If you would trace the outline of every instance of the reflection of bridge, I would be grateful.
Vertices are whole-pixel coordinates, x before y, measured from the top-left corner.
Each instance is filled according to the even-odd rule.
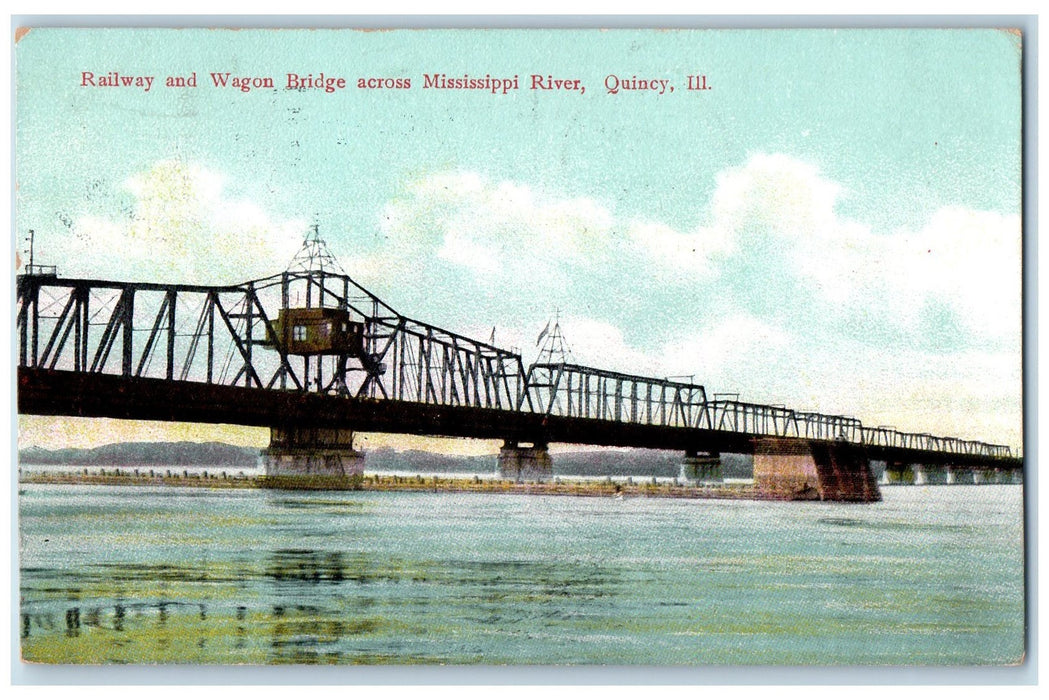
[[[65,279],[39,266],[18,277],[17,302],[19,409],[22,413],[223,423],[271,427],[272,440],[265,460],[270,473],[344,473],[361,467],[351,431],[502,439],[501,470],[539,479],[551,469],[547,445],[552,442],[681,450],[693,478],[716,475],[720,452],[754,453],[757,487],[789,497],[806,495],[838,500],[873,500],[879,497],[868,460],[886,460],[891,474],[938,469],[971,482],[1019,474],[1023,464],[1006,446],[863,426],[857,419],[708,397],[702,385],[633,375],[554,361],[526,367],[520,355],[401,315],[342,273],[314,236],[287,272],[240,285],[221,287]]]

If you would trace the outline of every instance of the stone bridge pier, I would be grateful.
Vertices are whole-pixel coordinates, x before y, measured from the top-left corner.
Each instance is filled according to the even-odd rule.
[[[497,466],[500,478],[512,480],[516,482],[529,481],[549,481],[553,475],[552,462],[547,443],[539,441],[533,442],[531,446],[521,446],[518,441],[507,439],[504,443],[499,453]]]
[[[288,426],[271,428],[270,445],[259,455],[265,476],[281,476],[302,477],[306,476],[345,477],[362,474],[364,465],[364,454],[353,448],[353,431],[345,429]]]
[[[792,500],[813,500],[859,502],[874,502],[882,499],[865,450],[862,446],[836,441],[766,438],[754,438],[754,480],[758,491],[768,497]]]

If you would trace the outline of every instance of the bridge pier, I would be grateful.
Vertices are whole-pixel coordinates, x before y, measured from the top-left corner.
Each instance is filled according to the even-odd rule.
[[[926,485],[928,482],[928,475],[924,464],[913,464],[912,468],[914,476],[913,485]]]
[[[948,466],[946,472],[946,483],[951,485],[958,484],[974,484],[974,470],[967,468]]]
[[[688,483],[703,482],[719,482],[723,481],[720,455],[716,452],[699,452],[695,450],[687,450],[681,464],[680,479]]]
[[[999,468],[994,469],[996,479],[993,483],[1009,485],[1019,484],[1023,484],[1023,473],[1021,469]]]
[[[997,484],[1004,483],[1002,470],[997,468],[987,468],[974,471],[974,483],[982,485],[987,484]]]
[[[271,427],[270,446],[262,451],[260,458],[265,476],[298,477],[308,476],[333,477],[345,477],[363,474],[364,454],[352,448],[353,431],[345,429],[296,427]]]
[[[501,478],[513,480],[517,482],[528,481],[546,481],[552,478],[553,472],[552,463],[547,444],[542,442],[534,442],[531,447],[521,447],[517,440],[505,440],[498,457],[498,473]]]
[[[947,472],[945,468],[935,465],[914,465],[915,481],[915,485],[942,485],[947,483]]]
[[[812,500],[862,502],[881,501],[881,496],[865,450],[860,446],[843,442],[774,438],[754,438],[754,478],[758,491],[766,496],[791,500]]]
[[[915,480],[915,474],[912,465],[901,462],[887,461],[881,483],[886,485],[913,484]]]

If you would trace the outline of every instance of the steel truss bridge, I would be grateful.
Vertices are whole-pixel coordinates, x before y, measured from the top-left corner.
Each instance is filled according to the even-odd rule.
[[[302,425],[409,434],[722,452],[753,452],[754,438],[763,436],[846,442],[864,446],[870,458],[924,464],[1019,469],[1022,461],[1007,446],[864,425],[857,419],[708,396],[702,385],[559,362],[525,365],[521,355],[400,314],[343,273],[323,269],[293,269],[277,275],[232,286],[208,286],[61,278],[50,268],[33,266],[17,278],[18,407],[21,413],[204,422],[263,426]],[[338,310],[362,330],[356,350],[315,354],[297,353],[281,324],[281,311],[298,307]]]

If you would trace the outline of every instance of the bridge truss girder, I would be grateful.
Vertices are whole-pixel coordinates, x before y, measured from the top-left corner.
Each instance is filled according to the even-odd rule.
[[[301,393],[442,407],[515,412],[524,416],[568,419],[576,426],[600,420],[615,425],[689,429],[707,434],[845,441],[866,446],[876,453],[902,450],[919,454],[950,454],[957,458],[1012,459],[1009,447],[921,433],[905,433],[889,427],[866,428],[855,418],[796,411],[784,407],[708,398],[703,385],[633,375],[567,363],[534,364],[526,370],[520,355],[401,315],[344,274],[319,270],[291,270],[276,276],[232,286],[173,285],[58,278],[55,274],[20,275],[17,284],[18,367],[48,372],[114,375],[127,379],[158,379],[173,382]],[[364,326],[363,352],[299,355],[288,352],[274,326],[279,310],[303,307],[340,308]]]

